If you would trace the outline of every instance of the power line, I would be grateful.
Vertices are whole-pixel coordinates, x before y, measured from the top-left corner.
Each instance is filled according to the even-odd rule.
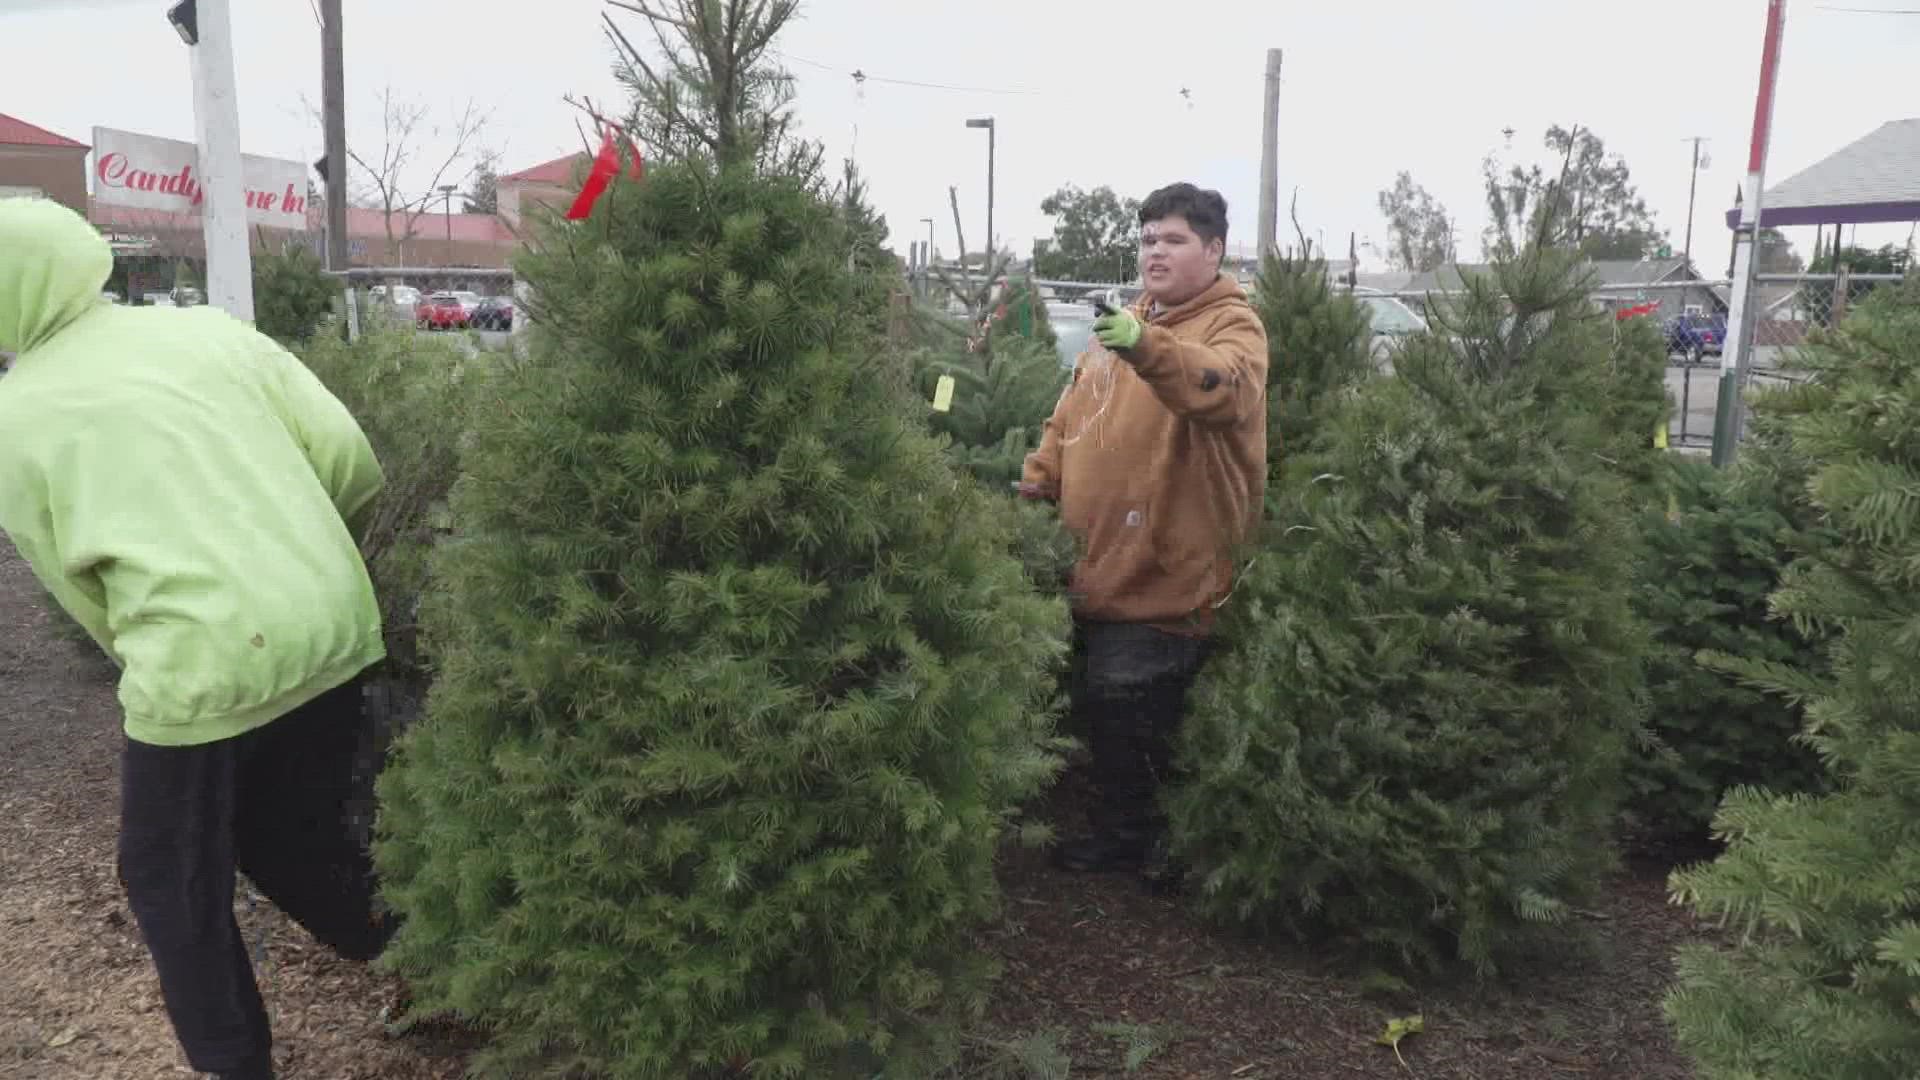
[[[857,68],[851,71],[845,71],[830,65],[788,53],[771,50],[778,57],[800,63],[826,71],[850,76],[857,82],[872,82],[951,92],[1013,96],[1033,96],[1037,91],[1025,89],[995,88],[965,86],[883,77],[868,74]]]

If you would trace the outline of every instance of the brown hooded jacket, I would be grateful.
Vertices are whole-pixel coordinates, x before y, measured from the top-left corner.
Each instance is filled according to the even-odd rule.
[[[1176,307],[1150,315],[1144,299],[1133,310],[1147,324],[1138,344],[1121,355],[1093,342],[1082,356],[1043,433],[1039,448],[1026,458],[1023,480],[1030,492],[1058,499],[1063,523],[1085,542],[1085,552],[1073,574],[1074,613],[1088,621],[1140,623],[1187,636],[1205,636],[1232,586],[1235,550],[1260,514],[1267,470],[1267,344],[1264,329],[1235,280],[1223,274],[1204,293]]]

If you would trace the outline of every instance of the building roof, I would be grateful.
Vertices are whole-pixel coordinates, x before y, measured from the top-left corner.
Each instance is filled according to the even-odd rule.
[[[1920,118],[1891,121],[1767,190],[1762,198],[1761,221],[1769,227],[1920,221]],[[1739,208],[1727,211],[1728,228],[1738,226]]]
[[[70,139],[0,112],[0,145],[45,147],[62,149],[89,150],[89,145]]]
[[[575,167],[590,160],[587,154],[581,152],[555,159],[499,178],[500,183],[518,183],[564,185],[572,183]]]
[[[412,239],[445,240],[450,230],[455,243],[504,244],[516,243],[518,239],[502,220],[495,215],[457,213],[449,216],[429,208],[414,216],[404,212],[397,212],[392,215],[392,232],[396,239],[407,235],[408,218],[412,216]],[[384,241],[388,235],[384,212],[378,209],[348,208],[348,232],[350,236]]]
[[[513,184],[535,184],[568,187],[574,186],[576,168],[583,169],[591,164],[592,156],[584,152],[579,152],[500,177],[498,182]],[[629,175],[637,179],[642,175],[643,167],[640,162],[634,161],[629,166]]]
[[[1592,260],[1589,265],[1599,284],[1610,286],[1652,284],[1667,281],[1677,275],[1683,280],[1690,279],[1692,275],[1686,273],[1686,260],[1679,258],[1636,260]]]

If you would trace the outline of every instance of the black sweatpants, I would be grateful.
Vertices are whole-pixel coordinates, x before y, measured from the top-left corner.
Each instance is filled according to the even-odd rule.
[[[170,1020],[194,1069],[250,1079],[271,1077],[269,1024],[233,907],[236,867],[281,910],[346,958],[370,959],[378,955],[392,931],[375,907],[371,861],[355,825],[356,763],[367,726],[357,679],[278,719],[237,737],[197,746],[161,747],[128,740],[123,756],[119,866],[129,904],[153,957]]]
[[[1082,622],[1075,626],[1075,653],[1069,689],[1071,703],[1081,727],[1088,732],[1097,798],[1088,815],[1094,832],[1120,842],[1147,843],[1160,831],[1162,818],[1157,805],[1158,791],[1172,771],[1173,739],[1185,715],[1187,695],[1208,656],[1208,641],[1171,634],[1146,625]]]

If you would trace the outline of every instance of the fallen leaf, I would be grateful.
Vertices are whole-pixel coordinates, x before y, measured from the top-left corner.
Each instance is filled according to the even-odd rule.
[[[48,1040],[47,1045],[51,1048],[58,1048],[66,1046],[76,1041],[81,1035],[80,1028],[71,1025],[65,1028]]]
[[[1406,1063],[1399,1050],[1399,1043],[1409,1035],[1422,1032],[1424,1028],[1423,1016],[1417,1015],[1390,1020],[1387,1024],[1383,1033],[1375,1039],[1376,1043],[1392,1048],[1396,1057],[1405,1068]]]

